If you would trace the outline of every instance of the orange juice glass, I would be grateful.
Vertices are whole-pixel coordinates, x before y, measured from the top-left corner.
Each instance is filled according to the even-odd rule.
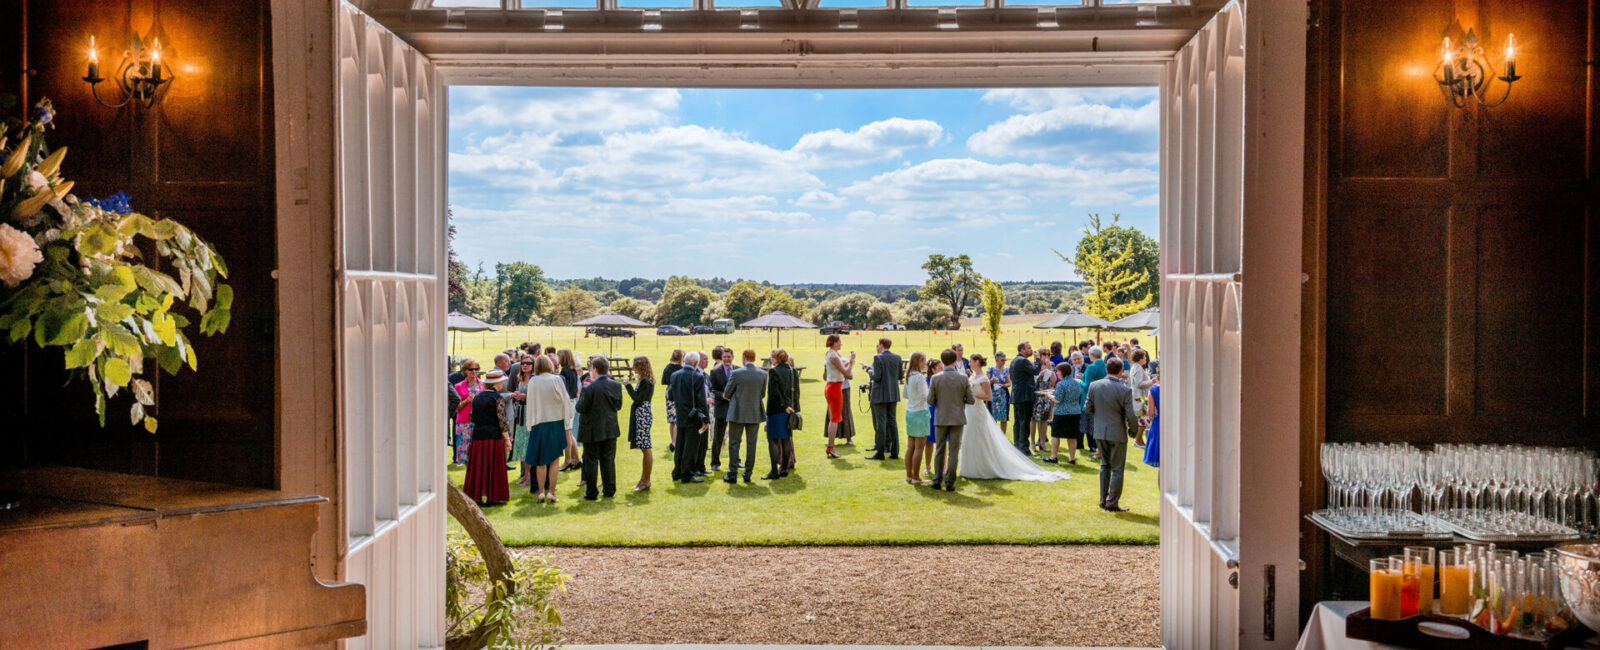
[[[1436,571],[1436,550],[1432,547],[1413,547],[1404,547],[1404,555],[1408,571],[1414,570],[1419,578],[1419,608],[1421,613],[1429,613],[1433,612]]]
[[[1379,620],[1401,620],[1401,598],[1403,566],[1397,569],[1391,568],[1390,558],[1374,558],[1369,561],[1369,579],[1370,583],[1369,594],[1371,605],[1370,616]]]
[[[1472,589],[1473,579],[1473,557],[1467,549],[1447,549],[1439,552],[1440,586],[1438,609],[1441,614],[1452,616],[1465,616],[1470,613],[1474,598]]]

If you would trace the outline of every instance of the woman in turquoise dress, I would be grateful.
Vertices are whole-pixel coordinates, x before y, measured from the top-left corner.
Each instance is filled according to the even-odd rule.
[[[513,430],[511,455],[520,468],[518,485],[526,487],[531,485],[531,475],[530,466],[524,461],[531,433],[523,413],[525,405],[528,382],[533,378],[535,361],[533,355],[524,353],[519,360],[510,390],[514,391],[514,397],[521,394],[521,398],[515,399],[514,406],[510,407],[508,421],[512,423]]]
[[[1009,404],[1009,388],[1011,384],[1009,377],[1009,371],[1006,365],[1006,357],[1004,352],[995,352],[995,364],[986,371],[991,381],[992,394],[990,403],[991,413],[995,421],[1003,426],[1001,430],[1005,430],[1004,424],[1008,421],[1010,411]]]

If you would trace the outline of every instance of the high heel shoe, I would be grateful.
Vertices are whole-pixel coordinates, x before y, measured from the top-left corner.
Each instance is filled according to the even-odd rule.
[[[832,459],[838,459],[843,457],[835,452],[834,448],[830,446],[826,448],[826,457]]]

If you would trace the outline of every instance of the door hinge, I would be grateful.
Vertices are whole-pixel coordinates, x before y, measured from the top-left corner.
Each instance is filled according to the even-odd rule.
[[[1263,628],[1263,634],[1264,640],[1271,641],[1275,639],[1275,565],[1265,565],[1264,577]]]

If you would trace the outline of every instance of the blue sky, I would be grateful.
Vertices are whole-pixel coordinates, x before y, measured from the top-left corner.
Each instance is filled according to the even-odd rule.
[[[970,254],[979,273],[1001,280],[1056,280],[1077,278],[1050,250],[1073,248],[1089,212],[1111,214],[1155,237],[1157,222],[1158,92],[1153,88],[862,90],[629,89],[454,87],[450,88],[449,196],[458,230],[456,252],[471,267],[516,259],[540,265],[550,277],[726,277],[779,282],[920,283],[928,254]]]

